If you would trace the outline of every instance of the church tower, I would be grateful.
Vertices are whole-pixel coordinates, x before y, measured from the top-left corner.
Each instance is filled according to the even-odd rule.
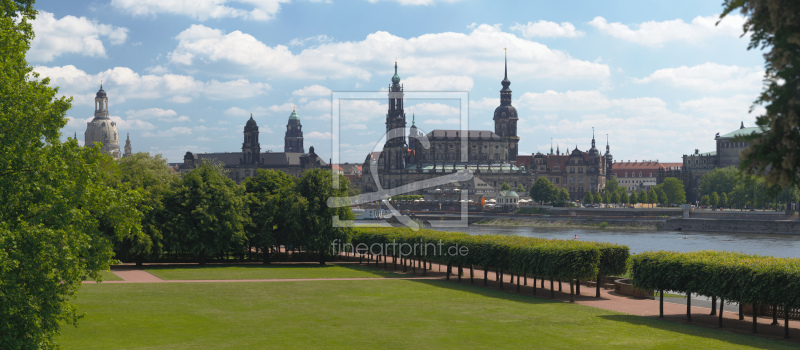
[[[247,122],[244,129],[244,141],[242,147],[242,153],[241,164],[256,164],[260,163],[260,150],[258,126],[251,113],[250,119]]]
[[[129,134],[127,134],[126,141],[124,148],[124,149],[123,157],[128,157],[132,155],[132,149],[130,141]]]
[[[287,128],[285,135],[285,142],[284,153],[305,153],[304,149],[303,140],[302,126],[299,118],[297,114],[295,109],[293,107],[293,111],[290,116],[288,121]]]
[[[515,163],[517,158],[519,138],[517,135],[517,127],[518,115],[516,110],[511,103],[511,97],[510,82],[507,76],[507,55],[506,53],[505,62],[504,78],[501,82],[502,88],[500,92],[500,105],[495,110],[493,119],[495,123],[495,133],[506,140],[508,144],[508,159],[505,161]]]
[[[395,62],[395,73],[391,80],[392,82],[389,88],[389,106],[386,118],[386,135],[387,139],[382,152],[383,164],[385,172],[391,172],[405,169],[405,161],[407,148],[407,144],[405,138],[405,131],[406,123],[403,105],[403,88],[400,82],[400,78],[397,72],[397,62]]]
[[[93,120],[87,123],[87,128],[85,132],[85,146],[89,147],[98,142],[102,144],[102,151],[110,154],[116,159],[121,157],[118,137],[118,133],[115,122],[110,120],[108,110],[108,100],[106,92],[104,91],[101,83],[100,90],[96,93],[95,102],[95,111]]]
[[[611,176],[612,172],[613,161],[613,157],[611,153],[610,152],[610,146],[608,140],[608,133],[607,136],[607,143],[605,156],[606,160],[606,176],[609,177]]]

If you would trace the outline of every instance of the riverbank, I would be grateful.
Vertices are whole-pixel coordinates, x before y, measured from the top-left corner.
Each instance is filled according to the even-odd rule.
[[[484,219],[474,223],[473,225],[482,226],[500,226],[523,227],[560,228],[588,228],[612,230],[640,230],[654,231],[659,230],[664,224],[663,220],[612,220],[601,218],[589,218],[583,219],[538,217],[526,218],[514,217],[516,218],[509,218]]]

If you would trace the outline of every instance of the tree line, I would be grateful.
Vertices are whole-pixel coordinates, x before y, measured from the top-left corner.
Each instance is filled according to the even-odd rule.
[[[137,190],[144,194],[144,199],[138,209],[143,213],[141,234],[128,236],[114,242],[114,251],[119,259],[140,263],[165,259],[184,259],[204,264],[211,258],[223,259],[232,256],[241,259],[271,261],[270,257],[282,246],[314,255],[323,265],[329,254],[329,243],[335,239],[345,239],[348,231],[346,227],[334,227],[332,217],[338,215],[339,220],[351,220],[353,216],[348,207],[329,208],[326,203],[329,197],[344,197],[348,192],[349,183],[345,177],[338,177],[339,188],[332,187],[332,172],[325,170],[307,170],[299,179],[276,170],[259,169],[255,177],[249,177],[240,185],[229,179],[221,166],[205,161],[182,177],[173,172],[160,155],[152,156],[146,153],[139,153],[119,160],[119,177],[111,180],[115,186]]]
[[[606,181],[605,189],[602,193],[595,191],[586,193],[582,200],[584,204],[602,204],[622,205],[642,203],[668,205],[673,204],[677,205],[686,203],[686,197],[683,182],[676,178],[666,178],[663,183],[647,189],[641,189],[638,193],[634,190],[629,195],[626,188],[619,185],[618,181],[612,177]],[[529,193],[533,200],[541,204],[550,203],[556,206],[564,206],[569,200],[569,194],[566,188],[558,188],[545,177],[539,177],[530,189]]]
[[[783,188],[777,185],[769,185],[762,176],[753,176],[741,173],[737,168],[730,166],[728,167],[715,169],[701,177],[699,184],[700,205],[724,208],[732,208],[743,209],[747,208],[770,209],[780,209],[787,203],[800,201],[800,192],[797,185],[793,185]]]

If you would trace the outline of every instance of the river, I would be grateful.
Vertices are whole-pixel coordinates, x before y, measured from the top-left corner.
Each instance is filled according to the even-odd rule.
[[[684,252],[699,250],[720,250],[787,258],[800,258],[800,235],[754,234],[732,233],[716,233],[653,231],[611,230],[572,228],[556,228],[489,226],[481,226],[471,225],[466,228],[437,228],[437,230],[466,232],[472,234],[492,234],[515,235],[554,239],[574,239],[621,244],[629,246],[632,253],[657,250],[666,250]]]

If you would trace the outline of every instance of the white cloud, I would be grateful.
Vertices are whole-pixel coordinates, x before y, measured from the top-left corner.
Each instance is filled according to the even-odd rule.
[[[404,88],[408,91],[468,91],[472,90],[474,83],[472,78],[467,76],[413,76],[403,80]]]
[[[684,66],[672,68],[659,69],[647,77],[634,80],[639,83],[662,82],[678,88],[689,88],[701,91],[740,90],[757,91],[761,89],[763,77],[763,70],[759,67],[748,68],[735,66],[729,66],[710,62],[699,65],[690,67]]]
[[[576,30],[574,25],[568,22],[557,23],[548,21],[541,20],[537,22],[529,22],[526,24],[520,24],[516,23],[509,28],[513,31],[517,31],[521,33],[523,37],[529,38],[540,37],[550,38],[559,37],[567,37],[569,38],[582,36],[586,33]]]
[[[689,24],[680,19],[657,22],[653,21],[644,22],[638,25],[636,29],[632,29],[627,25],[618,22],[608,23],[606,19],[599,16],[594,18],[589,24],[601,31],[616,38],[652,47],[659,47],[668,42],[679,41],[694,44],[699,44],[712,37],[719,36],[739,37],[743,33],[742,26],[745,20],[742,16],[729,14],[717,26],[716,24],[719,19],[717,15],[705,16],[699,16],[693,19]]]
[[[333,38],[323,34],[314,36],[303,39],[295,38],[290,41],[290,46],[304,46],[308,44],[314,45],[325,44],[334,42]]]
[[[311,139],[318,139],[329,140],[332,138],[332,134],[329,132],[320,132],[315,131],[304,134],[304,138]]]
[[[209,19],[230,18],[241,18],[250,20],[263,21],[270,20],[279,12],[281,4],[289,0],[173,0],[169,1],[159,0],[112,0],[110,5],[136,16],[147,16],[151,17],[161,14],[183,15],[201,21]],[[246,4],[245,8],[241,7]]]
[[[104,85],[104,89],[108,94],[111,104],[124,101],[130,98],[153,99],[166,99],[172,102],[181,103],[187,103],[201,96],[214,100],[248,98],[265,94],[271,88],[267,83],[253,82],[243,79],[222,82],[214,80],[206,82],[196,80],[191,76],[171,74],[157,75],[141,75],[126,67],[116,67],[97,74],[89,74],[71,65],[54,67],[38,66],[33,69],[44,77],[50,77],[52,85],[61,87],[60,93],[74,97],[74,104],[93,104],[94,95],[102,79]]]
[[[186,115],[178,116],[177,112],[171,109],[151,108],[146,109],[138,110],[129,110],[125,112],[125,113],[129,119],[136,119],[141,120],[152,119],[156,119],[163,122],[187,122],[192,120]]]
[[[329,43],[305,49],[295,55],[285,45],[268,46],[249,34],[238,31],[228,33],[201,25],[194,25],[177,35],[178,45],[168,56],[171,63],[196,69],[211,69],[222,74],[238,74],[242,76],[262,75],[274,78],[315,79],[356,78],[369,81],[375,71],[388,79],[394,71],[386,57],[400,57],[400,76],[452,76],[479,75],[497,77],[502,73],[502,47],[509,47],[509,72],[515,76],[531,75],[544,78],[561,79],[571,78],[586,79],[604,79],[610,76],[609,66],[603,64],[575,59],[562,51],[551,49],[542,44],[521,38],[490,25],[483,24],[476,27],[468,34],[451,32],[426,34],[406,39],[381,31],[369,34],[363,41]],[[462,78],[460,86],[469,84]]]
[[[320,85],[316,85],[307,86],[301,89],[296,90],[292,92],[292,95],[297,96],[328,96],[331,94],[331,90],[328,88]]]
[[[757,106],[752,113],[747,113],[758,95],[738,94],[733,96],[720,98],[714,97],[704,97],[679,103],[680,109],[694,114],[702,116],[706,119],[712,120],[720,127],[714,130],[725,133],[734,129],[743,121],[747,124],[751,125],[756,116],[763,114],[765,111],[763,107]]]
[[[95,21],[82,17],[66,16],[57,20],[53,14],[45,11],[40,11],[36,18],[31,24],[36,35],[31,43],[31,47],[26,56],[29,61],[40,62],[48,62],[64,54],[71,53],[94,57],[106,57],[106,51],[101,36],[114,45],[122,44],[126,41],[128,29],[104,24],[100,24]]]
[[[188,135],[192,133],[192,129],[188,127],[172,127],[172,128],[155,132],[145,132],[141,135],[144,137],[174,137],[180,135]]]
[[[422,119],[434,117],[446,117],[444,116],[454,117],[458,120],[458,118],[461,112],[460,108],[441,103],[428,103],[408,104],[408,101],[405,108],[407,112],[410,109]]]
[[[541,93],[526,92],[519,98],[516,104],[520,107],[538,111],[574,111],[603,109],[611,106],[611,102],[605,95],[600,92],[595,90],[585,91],[576,91],[558,92],[551,90]]]
[[[367,100],[342,100],[334,106],[339,109],[339,116],[341,124],[348,123],[384,120],[387,109],[385,101]]]

